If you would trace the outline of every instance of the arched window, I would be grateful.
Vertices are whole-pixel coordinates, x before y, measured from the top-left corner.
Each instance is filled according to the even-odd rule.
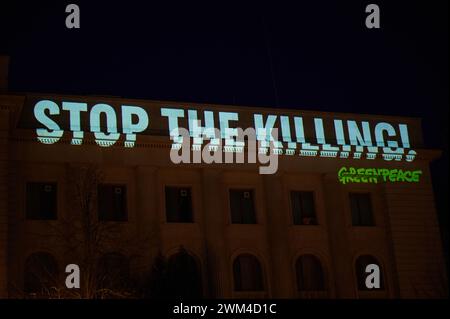
[[[203,294],[201,270],[196,259],[192,256],[182,247],[180,251],[170,257],[168,261],[167,273],[168,283],[168,292],[170,297],[179,298],[201,298]]]
[[[38,252],[30,255],[26,260],[24,270],[24,291],[29,294],[45,295],[49,295],[51,289],[57,285],[58,281],[58,268],[56,260],[51,254],[43,252]]]
[[[127,287],[129,284],[130,271],[129,260],[123,255],[119,253],[108,253],[99,258],[98,269],[98,283],[99,287],[111,289],[121,289]]]
[[[325,282],[323,269],[320,260],[315,256],[311,254],[307,254],[299,257],[296,262],[297,288],[300,291],[322,291],[326,290],[325,286]]]
[[[359,291],[360,290],[371,290],[366,285],[366,279],[369,274],[370,276],[370,273],[366,273],[366,267],[371,264],[375,264],[379,267],[380,281],[380,289],[384,289],[384,284],[383,271],[381,265],[378,260],[374,257],[370,255],[362,255],[357,258],[357,259],[355,263],[355,267],[357,283]]]
[[[259,261],[255,256],[248,254],[241,254],[234,259],[233,265],[234,287],[235,291],[264,291],[264,286],[263,273],[261,265]]]

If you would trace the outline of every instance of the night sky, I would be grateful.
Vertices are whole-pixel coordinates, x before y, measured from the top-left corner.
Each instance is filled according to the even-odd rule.
[[[10,91],[50,93],[108,95],[124,97],[190,102],[273,107],[328,111],[414,116],[422,117],[426,146],[445,150],[443,157],[432,165],[437,202],[446,251],[448,257],[448,120],[449,100],[448,35],[448,1],[332,1],[252,2],[247,4],[211,1],[207,3],[165,1],[158,4],[153,1],[74,1],[47,2],[0,1],[0,53],[10,55]],[[365,6],[370,3],[379,4],[381,11],[381,29],[366,29],[365,24]],[[67,29],[65,7],[70,3],[79,4],[81,12],[81,29]]]

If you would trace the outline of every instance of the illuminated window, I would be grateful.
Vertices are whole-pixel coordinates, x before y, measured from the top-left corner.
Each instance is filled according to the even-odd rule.
[[[309,254],[298,257],[296,264],[297,284],[298,291],[324,291],[325,287],[324,272],[320,260],[316,256]]]
[[[42,297],[49,297],[49,294],[52,288],[56,286],[58,282],[58,270],[57,263],[54,257],[50,254],[42,252],[32,254],[25,260],[24,275],[24,292]]]
[[[29,182],[26,186],[26,218],[32,220],[55,220],[57,216],[57,183],[51,183]]]
[[[264,291],[263,274],[261,265],[259,261],[255,256],[248,254],[244,254],[237,256],[233,263],[234,289],[236,291]]]
[[[165,187],[165,194],[166,214],[167,222],[172,223],[192,223],[193,221],[192,206],[191,189],[184,187]]]
[[[372,211],[371,198],[369,193],[350,193],[350,199],[352,219],[352,226],[374,226],[373,214]]]
[[[98,187],[98,215],[100,221],[127,221],[126,194],[126,186],[122,185],[100,184]]]
[[[377,265],[379,267],[380,273],[380,289],[384,290],[383,273],[382,269],[380,264],[376,258],[370,255],[362,255],[357,258],[357,259],[355,263],[355,267],[357,284],[359,290],[371,290],[373,289],[369,289],[366,285],[366,280],[367,276],[371,273],[366,273],[366,267],[371,264]]]
[[[296,191],[291,191],[291,202],[293,218],[294,225],[317,225],[317,221],[315,209],[314,198],[314,192]]]
[[[231,189],[230,194],[231,222],[234,224],[256,224],[256,217],[253,198],[253,190],[241,190]]]

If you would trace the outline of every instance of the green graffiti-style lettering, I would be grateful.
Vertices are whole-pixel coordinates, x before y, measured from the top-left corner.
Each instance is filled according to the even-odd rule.
[[[402,170],[401,169],[397,171],[397,175],[395,181],[397,182],[404,181],[404,179],[403,175],[404,175]]]
[[[404,177],[407,182],[411,182],[411,178],[412,172],[410,171],[405,171],[404,176]]]
[[[396,181],[397,173],[397,169],[394,169],[390,171],[389,176],[389,181],[394,182]]]
[[[420,170],[416,170],[418,171],[413,171],[412,174],[412,182],[419,182],[421,174],[422,174],[422,171]]]
[[[414,170],[416,171],[397,169],[375,168],[369,168],[341,167],[338,172],[338,177],[339,181],[343,184],[352,183],[377,183],[380,181],[380,177],[383,182],[401,182],[416,183],[420,181],[420,177],[423,172],[420,170]]]

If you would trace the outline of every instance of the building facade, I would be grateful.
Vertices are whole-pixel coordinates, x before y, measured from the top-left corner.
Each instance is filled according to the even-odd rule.
[[[63,282],[65,265],[78,262],[66,257],[62,243],[48,234],[73,212],[71,174],[82,165],[94,165],[102,171],[101,186],[96,188],[98,198],[95,207],[98,219],[116,226],[121,234],[111,244],[109,253],[115,253],[132,260],[129,271],[134,274],[149,268],[158,250],[169,259],[183,247],[195,263],[199,274],[201,295],[214,298],[421,298],[446,296],[446,276],[429,167],[430,162],[441,154],[438,150],[425,149],[419,119],[356,114],[337,114],[288,110],[121,99],[108,97],[13,94],[5,94],[0,97],[0,297],[17,297],[27,284],[27,266],[33,253],[47,256],[58,270]],[[265,128],[271,117],[284,130],[279,137],[283,144],[275,174],[261,174],[258,163],[174,163],[169,156],[174,142],[169,138],[171,118],[176,118],[180,126],[190,128],[189,110],[197,111],[196,117],[204,124],[211,115],[216,127],[222,127],[222,112],[233,112],[239,115],[239,126],[254,127],[260,114]],[[380,289],[366,289],[364,272],[369,264],[378,265],[381,275]],[[148,123],[140,128],[137,123],[145,122],[136,110],[129,123],[134,130],[126,131],[124,106],[138,106],[147,111]],[[408,175],[375,179],[376,172],[383,174],[383,169],[390,172],[420,172],[420,178],[415,179]],[[165,108],[184,110],[183,116],[163,116]],[[97,120],[93,107],[100,104],[108,105],[116,111],[99,110]],[[351,174],[351,168],[370,169],[346,179],[344,172]],[[70,111],[63,104],[73,102],[80,106],[79,113]],[[339,123],[343,124],[347,144],[339,140]],[[385,153],[402,146],[400,159]],[[50,121],[44,122],[42,118],[54,120],[62,133],[60,137]],[[37,105],[42,101],[46,103],[41,118]],[[124,244],[126,238],[139,239],[139,243]],[[393,132],[378,123],[388,123],[397,130]],[[120,134],[116,141],[111,142],[106,135]],[[294,153],[287,152],[289,141],[294,142]],[[303,121],[301,134],[297,129],[300,115]],[[102,129],[108,145],[102,144]],[[117,130],[109,124],[117,123]],[[102,128],[96,129],[95,120]]]

